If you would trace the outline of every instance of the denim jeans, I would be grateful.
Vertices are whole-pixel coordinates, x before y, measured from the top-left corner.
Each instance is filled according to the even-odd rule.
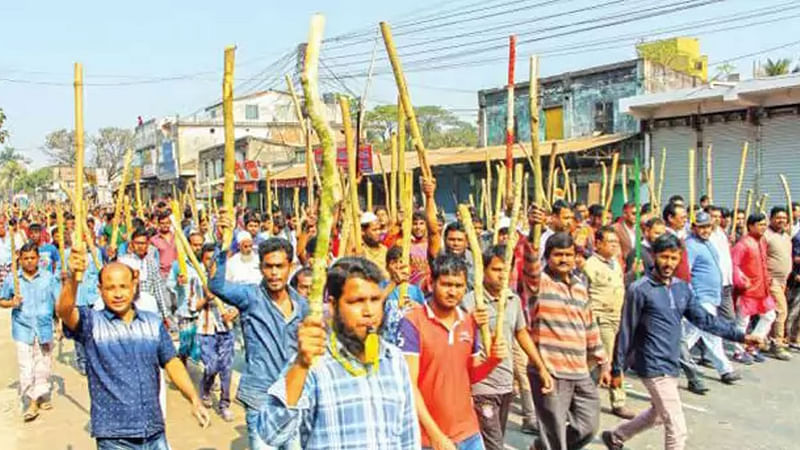
[[[97,450],[169,450],[165,433],[163,432],[147,438],[96,438]]]
[[[459,450],[483,450],[485,449],[482,438],[480,433],[477,433],[455,444],[456,448]],[[423,449],[428,450],[432,449],[432,447],[422,447]]]

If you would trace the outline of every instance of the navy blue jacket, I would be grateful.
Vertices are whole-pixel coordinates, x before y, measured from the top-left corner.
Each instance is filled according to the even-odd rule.
[[[744,333],[738,330],[734,323],[709,314],[696,299],[689,284],[677,278],[673,278],[668,286],[656,279],[651,273],[630,285],[627,291],[613,357],[612,373],[617,376],[630,366],[640,377],[679,376],[679,366],[680,343],[682,332],[681,318],[685,318],[702,330],[722,337],[726,340],[744,342]]]

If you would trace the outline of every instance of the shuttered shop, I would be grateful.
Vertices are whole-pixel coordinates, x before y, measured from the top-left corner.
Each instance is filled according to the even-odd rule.
[[[741,158],[741,151],[745,141],[749,142],[749,148],[748,155],[740,198],[740,204],[743,209],[746,199],[746,191],[750,188],[755,189],[757,166],[758,150],[755,140],[755,127],[742,120],[706,124],[703,127],[703,132],[702,136],[704,148],[702,152],[698,153],[698,161],[705,167],[706,153],[709,144],[713,145],[712,152],[713,186],[713,202],[718,205],[733,208],[735,192]],[[705,191],[705,169],[703,169],[698,179],[704,181],[698,182],[698,196]]]
[[[763,153],[762,164],[761,193],[769,194],[769,205],[785,205],[784,190],[779,178],[779,174],[785,174],[795,201],[800,201],[800,116],[789,113],[762,119],[762,145]]]
[[[694,129],[685,125],[675,126],[660,125],[652,131],[651,148],[656,163],[655,172],[657,183],[661,182],[658,178],[659,174],[662,149],[666,148],[667,152],[661,203],[665,205],[670,196],[677,194],[687,198],[689,193],[688,182],[688,149],[696,147],[696,135]],[[698,179],[698,191],[700,188],[700,184]],[[657,189],[658,185],[653,187]]]

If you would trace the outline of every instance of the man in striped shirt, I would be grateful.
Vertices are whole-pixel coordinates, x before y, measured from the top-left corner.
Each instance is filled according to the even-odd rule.
[[[545,366],[553,378],[552,392],[544,388],[539,376],[530,376],[530,380],[541,433],[534,445],[535,449],[558,450],[581,448],[591,441],[599,426],[600,401],[597,388],[590,375],[587,359],[591,357],[601,369],[600,384],[607,387],[610,377],[610,367],[600,337],[599,331],[590,309],[587,289],[572,273],[575,262],[575,251],[573,239],[566,233],[555,233],[547,241],[544,254],[547,265],[541,276],[540,293],[530,312],[530,333],[539,351]]]

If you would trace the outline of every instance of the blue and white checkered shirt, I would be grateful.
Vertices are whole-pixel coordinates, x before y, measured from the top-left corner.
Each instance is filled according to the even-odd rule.
[[[269,445],[280,447],[288,443],[299,434],[301,447],[305,449],[419,449],[421,444],[419,427],[413,397],[412,387],[405,359],[398,348],[382,340],[378,371],[357,377],[350,374],[331,355],[330,348],[308,372],[302,394],[295,407],[288,406],[286,399],[286,375],[288,367],[269,390],[269,396],[260,409],[257,429],[260,436]],[[351,359],[352,365],[361,366],[359,362]],[[339,344],[341,354],[345,356],[346,352]]]

